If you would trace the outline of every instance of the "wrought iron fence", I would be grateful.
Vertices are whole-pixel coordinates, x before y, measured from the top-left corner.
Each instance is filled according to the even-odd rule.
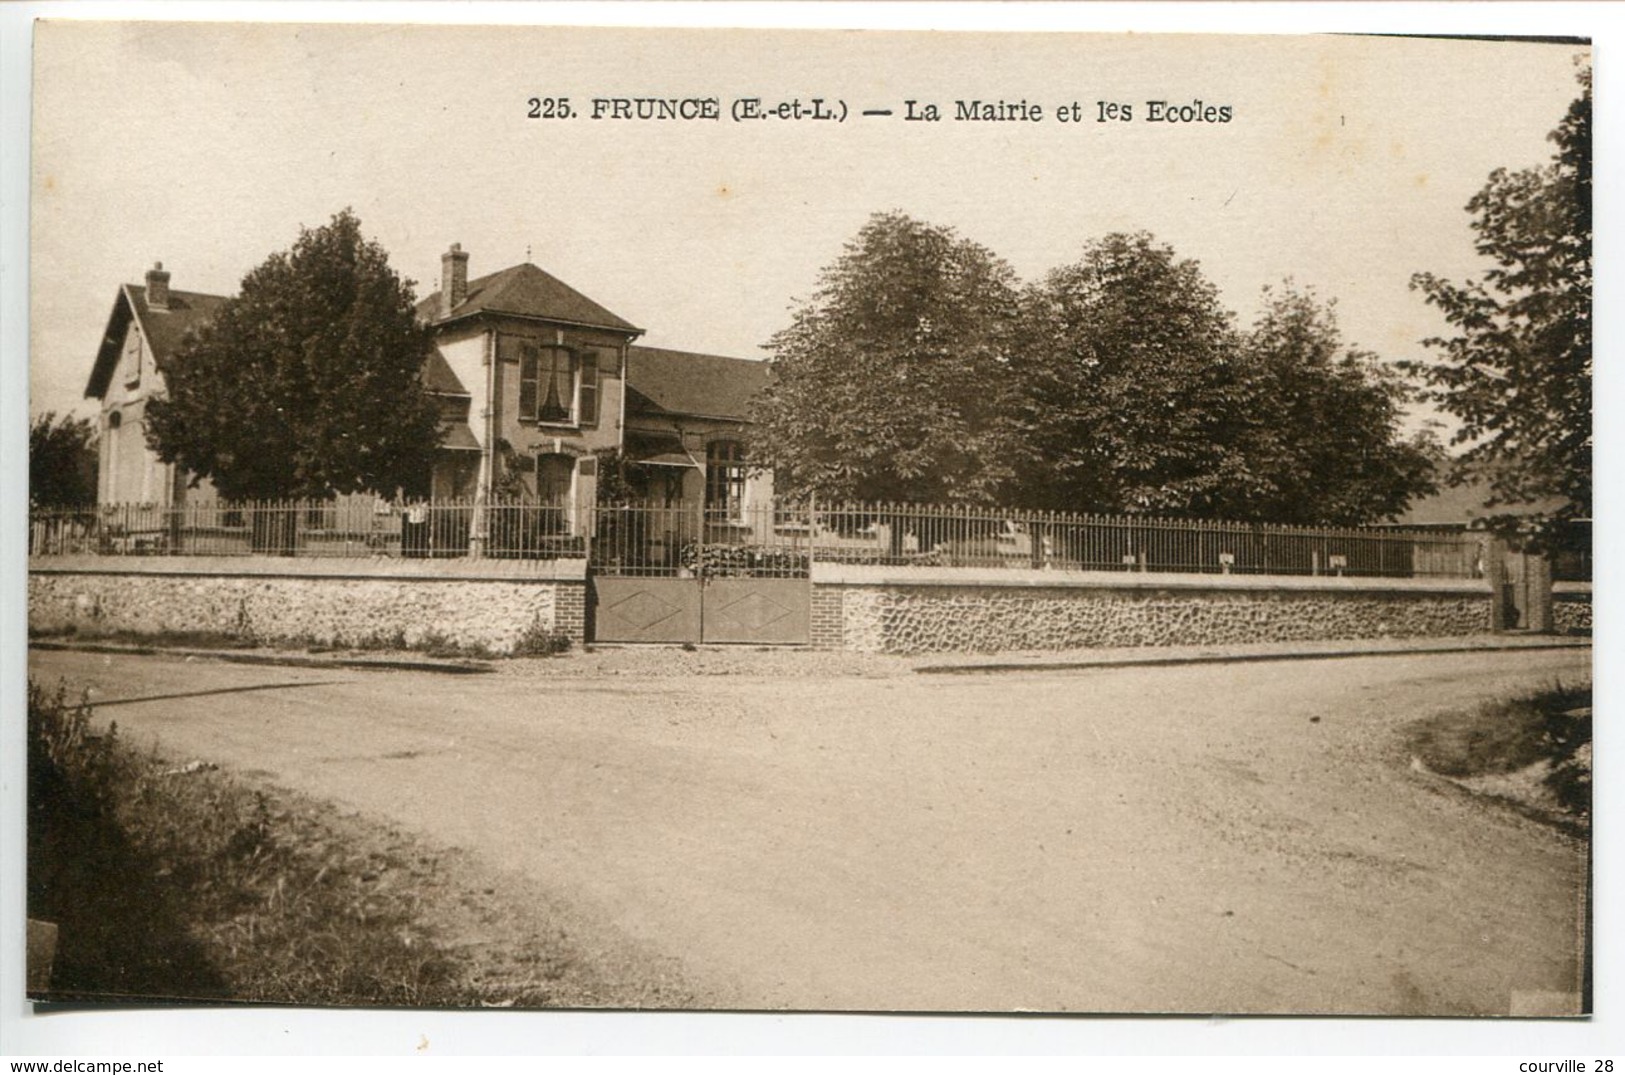
[[[830,504],[786,501],[713,509],[694,503],[561,504],[518,501],[392,501],[356,496],[324,501],[197,502],[178,506],[108,505],[31,512],[29,552],[37,557],[62,554],[547,559],[589,557],[594,571],[606,575],[806,577],[814,562],[909,567],[1025,568],[1046,570],[1392,577],[1474,578],[1483,576],[1484,542],[1479,534],[1419,530],[1302,528],[1200,520],[1021,512],[977,507],[905,504]]]
[[[1480,535],[1384,529],[1319,529],[1187,519],[1021,512],[977,507],[904,504],[819,505],[810,515],[813,555],[818,562],[928,567],[1026,568],[1061,570],[1396,577],[1477,578],[1483,574],[1483,547]]]
[[[592,568],[598,574],[620,576],[674,576],[804,578],[810,574],[811,548],[803,514],[773,503],[717,508],[694,502],[623,502],[596,506],[591,555]]]
[[[123,504],[31,511],[28,549],[31,555],[89,554],[147,556],[272,556],[378,558],[459,558],[478,553],[495,559],[585,557],[587,541],[577,535],[571,506],[514,501],[480,505],[468,500],[402,502],[357,496],[321,501],[203,501],[174,506]]]

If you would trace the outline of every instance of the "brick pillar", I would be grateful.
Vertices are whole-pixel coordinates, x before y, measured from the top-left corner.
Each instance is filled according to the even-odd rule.
[[[1487,542],[1486,565],[1486,574],[1491,590],[1492,601],[1491,628],[1493,632],[1503,632],[1514,626],[1515,612],[1511,606],[1515,598],[1510,588],[1507,567],[1508,545],[1500,538],[1492,538]]]
[[[554,630],[570,639],[572,643],[579,646],[586,642],[585,616],[586,610],[586,582],[560,581],[555,586]]]
[[[833,650],[842,649],[844,644],[842,587],[838,585],[815,585],[811,589],[811,619],[810,642],[814,649]]]
[[[1554,629],[1552,564],[1549,556],[1532,554],[1528,556],[1526,572],[1528,612],[1526,624],[1529,630],[1542,633],[1551,633]]]

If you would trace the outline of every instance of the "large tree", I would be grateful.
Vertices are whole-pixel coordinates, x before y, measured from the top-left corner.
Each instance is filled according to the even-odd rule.
[[[437,444],[438,410],[419,378],[431,345],[430,333],[415,319],[413,287],[394,273],[381,246],[363,237],[359,220],[346,209],[322,227],[303,229],[292,249],[274,254],[244,278],[239,295],[222,305],[214,319],[191,336],[163,366],[166,394],[149,402],[146,412],[149,442],[164,461],[177,463],[198,478],[209,478],[224,498],[314,498],[365,490],[388,494],[400,487],[419,491],[427,481]]]
[[[48,412],[33,419],[30,429],[29,454],[29,502],[34,507],[69,507],[92,503],[96,498],[96,477],[97,457],[93,442],[95,427],[90,420]]]
[[[1258,419],[1244,439],[1248,470],[1258,478],[1250,499],[1232,513],[1238,517],[1287,524],[1361,525],[1398,515],[1413,496],[1432,490],[1438,444],[1427,433],[1406,439],[1400,429],[1408,391],[1399,369],[1386,365],[1372,353],[1343,346],[1332,304],[1289,285],[1282,289],[1266,289],[1261,313],[1242,343],[1243,364],[1250,386],[1251,407]]]
[[[755,406],[750,448],[752,463],[771,467],[780,490],[869,500],[990,501],[1011,472],[1010,351],[1018,294],[1013,270],[990,251],[947,228],[923,223],[896,212],[873,216],[822,275],[816,293],[793,313],[791,324],[770,340],[773,381]]]
[[[1088,244],[1077,262],[1052,271],[1024,294],[1021,350],[1016,366],[1023,454],[1017,497],[1028,506],[1077,511],[1223,515],[1255,495],[1258,483],[1245,454],[1245,432],[1255,420],[1231,316],[1195,261],[1178,258],[1172,249],[1143,233],[1113,234]]]
[[[1411,281],[1449,321],[1457,335],[1424,341],[1437,352],[1436,361],[1411,366],[1427,384],[1427,397],[1461,421],[1455,442],[1469,446],[1462,459],[1473,471],[1488,478],[1497,501],[1509,504],[1557,495],[1569,502],[1555,517],[1590,517],[1592,499],[1592,290],[1591,73],[1588,67],[1579,74],[1582,90],[1549,138],[1558,147],[1549,164],[1517,171],[1498,168],[1468,204],[1477,252],[1495,263],[1478,278],[1459,285],[1422,272]]]

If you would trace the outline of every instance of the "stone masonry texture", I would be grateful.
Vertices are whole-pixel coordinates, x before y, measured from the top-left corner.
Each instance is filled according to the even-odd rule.
[[[1592,628],[1592,607],[1591,594],[1581,595],[1564,595],[1553,601],[1553,628],[1557,631],[1563,633],[1590,632]]]
[[[127,631],[139,634],[209,632],[262,641],[343,646],[444,644],[506,653],[534,634],[563,634],[579,645],[583,640],[583,584],[572,580],[444,580],[361,578],[233,577],[195,575],[83,574],[31,573],[29,580],[29,625],[31,630]]]
[[[1490,630],[1489,594],[1387,590],[1124,588],[1091,586],[934,585],[846,581],[813,586],[810,635],[814,648],[890,654],[971,652],[1469,635]],[[28,581],[30,630],[122,631],[138,634],[202,632],[272,643],[420,647],[437,644],[506,653],[539,637],[564,635],[577,645],[585,641],[588,613],[584,580],[196,574],[35,570]],[[1590,626],[1590,600],[1558,600],[1554,609],[1557,630],[1583,630]]]
[[[1447,637],[1487,632],[1491,628],[1489,595],[1240,591],[1162,591],[924,586],[845,586],[841,587],[841,645],[846,649],[872,653],[985,652],[1132,646],[1160,646],[1399,637]],[[815,625],[815,644],[824,641]],[[819,600],[815,587],[815,624]]]

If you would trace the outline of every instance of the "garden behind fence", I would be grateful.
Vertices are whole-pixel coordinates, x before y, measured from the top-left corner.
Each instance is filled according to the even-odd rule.
[[[354,496],[324,501],[197,502],[176,506],[129,504],[34,510],[30,514],[29,555],[349,557],[419,559],[586,559],[599,574],[806,577],[815,563],[913,568],[980,568],[1085,571],[1467,579],[1483,577],[1486,539],[1482,533],[1384,528],[1306,528],[1191,519],[1028,512],[968,506],[792,501],[720,507],[685,502],[589,504],[451,500],[404,502]]]

